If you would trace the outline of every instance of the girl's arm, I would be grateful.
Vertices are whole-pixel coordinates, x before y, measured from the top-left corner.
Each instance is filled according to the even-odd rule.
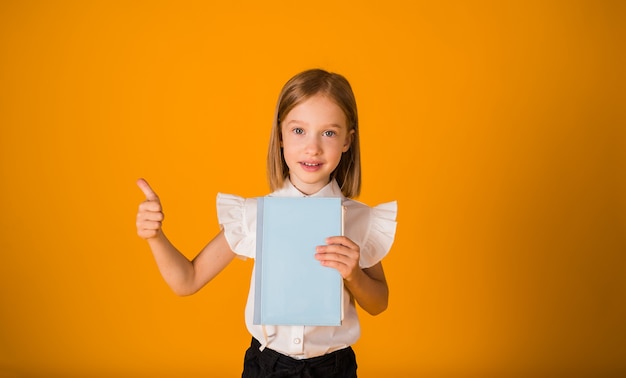
[[[378,315],[387,309],[389,292],[381,261],[370,268],[358,269],[356,276],[349,280],[345,278],[344,282],[348,289],[362,308],[372,315]]]
[[[360,249],[358,245],[345,236],[329,237],[326,245],[317,247],[316,258],[325,266],[332,267],[338,270],[344,279],[344,283],[352,295],[362,308],[372,315],[376,315],[382,312],[387,308],[389,291],[382,265],[380,262],[369,268],[362,269],[359,267]]]
[[[144,179],[140,179],[137,183],[146,196],[146,200],[140,204],[137,216],[137,232],[139,236],[147,240],[161,274],[166,282],[177,295],[185,296],[195,293],[226,267],[236,256],[227,243],[222,231],[203,248],[201,252],[191,261],[175,248],[162,231],[162,223],[164,218],[159,198]]]

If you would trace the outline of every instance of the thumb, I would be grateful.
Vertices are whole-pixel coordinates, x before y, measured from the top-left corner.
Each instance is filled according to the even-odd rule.
[[[152,189],[145,179],[142,178],[137,180],[137,185],[142,191],[146,197],[146,200],[151,201],[159,201],[159,197],[158,196]]]

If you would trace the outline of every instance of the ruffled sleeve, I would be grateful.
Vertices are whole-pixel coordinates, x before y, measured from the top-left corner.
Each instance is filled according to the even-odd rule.
[[[227,241],[232,251],[243,258],[254,258],[256,249],[256,228],[257,210],[256,198],[245,198],[234,195],[219,193],[217,195],[217,208],[218,222],[223,230]]]
[[[393,201],[369,208],[369,222],[367,222],[366,231],[361,246],[361,250],[360,267],[365,268],[370,267],[381,261],[388,253],[394,241],[396,229],[397,202]]]
[[[396,234],[396,216],[398,212],[398,204],[396,201],[384,203],[374,207],[370,207],[355,201],[351,201],[346,205],[347,213],[346,235],[361,245],[361,258],[358,264],[363,268],[368,268],[378,263],[386,256],[390,249]]]

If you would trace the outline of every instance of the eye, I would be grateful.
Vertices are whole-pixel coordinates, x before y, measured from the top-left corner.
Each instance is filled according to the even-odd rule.
[[[323,134],[324,136],[331,137],[337,135],[337,133],[336,132],[331,130],[326,130],[328,131],[324,131]]]
[[[301,128],[297,127],[293,129],[292,128],[292,132],[295,134],[300,135],[304,134],[304,130]]]

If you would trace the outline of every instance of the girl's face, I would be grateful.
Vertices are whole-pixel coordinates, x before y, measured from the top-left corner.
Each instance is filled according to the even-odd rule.
[[[342,154],[349,149],[354,131],[348,129],[346,116],[340,107],[326,96],[317,94],[311,97],[294,107],[284,118],[281,124],[283,155],[289,169],[290,179],[293,185],[305,194],[309,195],[317,192],[329,183],[331,173],[335,170],[340,161]]]

